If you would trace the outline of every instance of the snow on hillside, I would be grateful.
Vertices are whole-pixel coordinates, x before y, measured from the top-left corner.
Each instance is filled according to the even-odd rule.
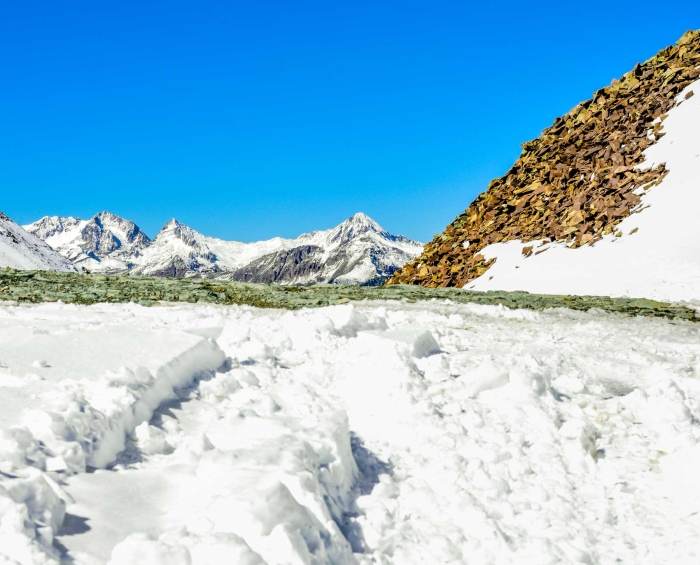
[[[591,295],[636,296],[664,300],[700,300],[700,80],[687,87],[678,98],[680,105],[671,110],[663,123],[665,136],[645,152],[645,169],[665,162],[669,173],[660,185],[653,187],[643,194],[640,211],[626,218],[619,226],[621,237],[611,234],[591,247],[586,246],[573,250],[561,243],[553,244],[514,241],[489,245],[482,252],[486,259],[494,257],[498,259],[486,273],[464,288],[479,290],[522,290],[539,293]],[[533,254],[527,258],[522,255],[523,247],[533,245]],[[685,101],[686,93],[694,91],[695,95]]]
[[[44,564],[150,563],[154,565],[424,563],[697,563],[700,555],[700,489],[695,478],[700,471],[700,367],[697,356],[700,327],[694,323],[555,310],[540,313],[489,306],[422,303],[378,302],[295,311],[190,305],[149,308],[132,305],[73,306],[69,305],[0,306],[0,562]]]
[[[88,221],[72,218],[46,217],[25,227],[48,243],[76,265],[98,273],[126,273],[174,277],[197,276],[223,277],[238,280],[287,284],[307,284],[333,282],[352,284],[363,284],[384,279],[421,252],[422,244],[401,236],[393,236],[365,214],[358,213],[334,228],[302,235],[294,239],[275,238],[261,242],[244,243],[208,237],[173,219],[150,241],[134,223],[104,211]]]
[[[343,284],[364,284],[375,281],[380,282],[422,251],[422,244],[401,236],[395,236],[386,231],[376,222],[364,214],[358,213],[334,228],[303,235],[293,240],[281,240],[283,248],[276,252],[266,254],[233,274],[232,279],[237,280],[304,285],[329,282]],[[287,259],[293,256],[290,269]]]
[[[105,211],[97,214],[88,221],[70,217],[47,216],[23,228],[40,238],[79,268],[83,267],[91,271],[106,273],[121,272],[129,268],[132,263],[150,243],[149,238],[132,222]]]
[[[245,243],[223,240],[206,236],[172,218],[160,231],[133,269],[133,274],[147,274],[177,276],[184,276],[196,274],[207,275],[219,273],[239,268],[265,254],[289,247],[292,240],[277,238],[259,242]]]
[[[0,211],[0,267],[7,267],[25,270],[41,270],[72,271],[76,270],[71,264],[40,239],[24,230]]]

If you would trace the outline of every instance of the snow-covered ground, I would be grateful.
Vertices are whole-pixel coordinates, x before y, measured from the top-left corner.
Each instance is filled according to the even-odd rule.
[[[348,304],[297,312],[197,305],[146,308],[132,305],[67,306],[62,304],[0,307],[0,563],[218,564],[429,563],[543,564],[554,563],[698,563],[700,559],[700,403],[700,326],[694,323],[557,310],[542,313],[434,301],[412,304],[397,302]]]
[[[564,244],[535,244],[535,252],[547,251],[525,258],[521,252],[525,244],[519,241],[494,244],[481,251],[486,258],[497,258],[496,263],[482,276],[465,287],[477,290],[522,290],[538,293],[631,296],[673,301],[700,299],[700,80],[685,89],[679,96],[680,105],[671,110],[663,123],[665,136],[645,151],[644,169],[664,162],[670,172],[661,183],[643,194],[640,211],[629,216],[619,226],[621,238],[611,234],[593,246],[585,246],[572,250]],[[684,100],[691,90],[696,96]]]

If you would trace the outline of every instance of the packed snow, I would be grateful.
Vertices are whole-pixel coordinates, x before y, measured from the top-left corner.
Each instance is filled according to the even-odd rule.
[[[38,270],[50,270],[72,272],[76,270],[72,264],[51,248],[43,241],[25,230],[0,211],[0,268],[6,268]]]
[[[0,564],[241,564],[574,563],[697,563],[700,557],[700,429],[697,424],[700,413],[700,327],[695,323],[563,310],[537,312],[433,301],[419,303],[367,302],[296,311],[198,305],[174,305],[149,308],[133,305],[72,306],[57,304],[0,307]]]
[[[675,301],[700,299],[700,149],[700,80],[685,89],[678,97],[679,105],[672,109],[663,123],[665,136],[645,151],[645,161],[641,168],[649,168],[664,162],[670,172],[660,184],[643,193],[641,205],[638,211],[625,219],[618,227],[621,237],[611,234],[592,246],[585,246],[572,250],[562,243],[534,242],[536,253],[527,258],[522,255],[523,241],[513,241],[489,245],[481,252],[487,259],[497,258],[494,265],[466,288],[478,290],[522,290],[538,293],[631,296]],[[696,96],[684,99],[691,90]]]

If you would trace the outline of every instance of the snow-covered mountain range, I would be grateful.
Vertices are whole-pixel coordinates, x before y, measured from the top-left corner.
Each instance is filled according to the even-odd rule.
[[[378,284],[422,251],[422,244],[404,237],[392,235],[365,214],[358,213],[334,228],[305,234],[293,239],[275,238],[261,242],[244,243],[208,237],[173,219],[152,240],[133,222],[107,212],[102,212],[87,220],[70,217],[45,217],[23,228],[41,239],[76,266],[93,272],[110,274],[125,273],[179,277],[214,277],[240,281],[288,284],[339,283],[350,284]]]
[[[0,211],[0,267],[8,267],[18,269],[47,270],[64,271],[68,272],[77,270],[72,264],[37,237],[28,233]]]

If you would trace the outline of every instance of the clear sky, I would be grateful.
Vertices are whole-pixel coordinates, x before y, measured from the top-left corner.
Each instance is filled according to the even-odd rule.
[[[211,236],[248,241],[331,227],[357,211],[364,211],[390,231],[425,241],[444,228],[495,177],[504,173],[521,152],[519,146],[591,93],[678,39],[687,28],[700,28],[700,2],[595,2],[343,1],[121,1],[3,1],[0,22],[0,209],[21,224],[46,215],[91,216],[104,208],[135,221],[152,237],[171,216]]]

